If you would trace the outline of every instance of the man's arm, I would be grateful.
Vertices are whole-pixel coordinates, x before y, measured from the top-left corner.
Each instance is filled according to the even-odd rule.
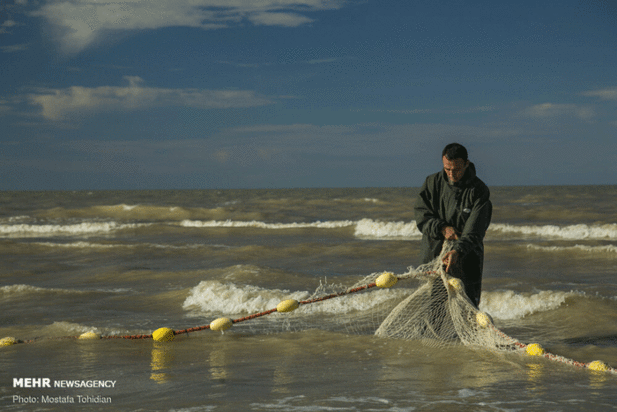
[[[438,239],[443,238],[444,235],[441,231],[446,227],[447,223],[444,220],[440,218],[436,210],[437,205],[435,205],[435,196],[437,196],[429,186],[429,179],[427,178],[424,183],[419,194],[418,195],[414,207],[416,224],[421,233],[426,236],[433,239]]]
[[[470,215],[466,222],[462,232],[458,239],[455,243],[453,249],[457,250],[461,255],[465,255],[474,249],[481,250],[485,234],[490,222],[492,214],[492,204],[490,200],[490,193],[488,187],[474,202]]]

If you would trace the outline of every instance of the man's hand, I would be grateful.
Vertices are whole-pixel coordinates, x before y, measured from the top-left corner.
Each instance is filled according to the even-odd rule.
[[[446,241],[447,240],[458,240],[458,234],[456,230],[452,227],[451,226],[447,226],[442,229],[442,233]]]
[[[442,262],[446,265],[445,272],[449,272],[451,266],[455,264],[456,264],[458,257],[458,253],[456,250],[452,250],[446,254],[442,260]]]

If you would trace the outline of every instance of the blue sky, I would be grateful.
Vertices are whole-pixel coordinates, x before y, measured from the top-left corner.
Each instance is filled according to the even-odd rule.
[[[490,185],[616,184],[617,171],[617,3],[609,0],[512,1],[240,0],[6,0],[0,3],[0,190],[171,189],[315,187],[420,186],[427,175],[440,170],[442,146],[455,141],[466,145],[481,178]]]

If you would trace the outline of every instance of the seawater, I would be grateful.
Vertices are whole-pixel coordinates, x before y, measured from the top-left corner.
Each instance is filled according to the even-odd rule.
[[[378,338],[371,333],[379,324],[371,316],[377,306],[400,298],[416,285],[411,284],[311,305],[311,322],[296,324],[279,314],[237,324],[224,334],[206,330],[176,337],[174,342],[162,344],[147,340],[106,339],[82,342],[69,338],[91,330],[106,336],[148,334],[162,326],[178,330],[207,324],[221,316],[235,319],[274,308],[284,298],[306,299],[324,285],[351,285],[370,274],[389,270],[400,275],[419,263],[419,233],[413,220],[413,202],[419,188],[369,188],[359,189],[201,190],[174,191],[0,192],[0,336],[33,341],[0,348],[0,404],[6,410],[64,410],[68,409],[190,411],[411,411],[415,410],[490,411],[537,410],[568,411],[617,409],[617,377],[546,360],[461,346],[438,349],[413,341]],[[582,362],[601,360],[617,368],[617,186],[567,186],[559,187],[491,187],[494,215],[485,240],[486,255],[481,309],[491,314],[498,328],[524,343],[539,343],[551,352]],[[116,381],[114,388],[15,387],[14,378],[39,378],[53,381]],[[333,319],[357,317],[356,325],[341,331],[326,327]]]

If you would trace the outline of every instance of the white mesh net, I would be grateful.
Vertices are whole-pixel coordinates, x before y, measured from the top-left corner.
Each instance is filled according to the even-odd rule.
[[[451,250],[452,242],[445,242],[441,254],[431,262],[414,269],[410,268],[409,272],[398,278],[413,277],[421,281],[421,285],[417,289],[394,308],[376,330],[375,334],[384,337],[419,340],[430,346],[441,346],[459,344],[499,350],[519,350],[518,342],[495,328],[489,315],[478,310],[465,294],[463,282],[457,277],[451,276],[445,272],[442,261],[444,255]],[[453,266],[452,271],[455,276],[459,267]]]
[[[456,277],[451,276],[444,271],[442,258],[452,247],[451,242],[446,242],[440,256],[429,263],[416,268],[410,267],[406,273],[397,276],[399,282],[391,289],[374,288],[376,280],[383,273],[375,273],[370,275],[348,288],[329,284],[321,284],[314,294],[293,313],[275,313],[271,316],[237,324],[235,329],[251,333],[270,333],[280,331],[295,331],[311,329],[318,329],[356,334],[374,334],[381,337],[418,340],[430,346],[436,347],[461,344],[497,350],[523,350],[524,345],[503,333],[494,326],[489,315],[478,310],[466,296],[462,282]],[[456,275],[457,268],[451,270]]]

